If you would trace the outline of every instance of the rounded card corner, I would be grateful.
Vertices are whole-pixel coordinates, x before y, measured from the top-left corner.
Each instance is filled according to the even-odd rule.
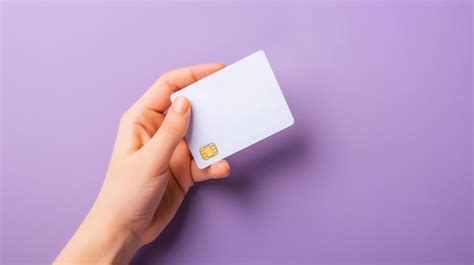
[[[291,116],[290,123],[289,122],[289,127],[294,125],[295,124],[295,120],[293,116]]]
[[[266,53],[262,50],[261,49],[255,52],[255,53],[259,55],[262,55],[266,57]]]

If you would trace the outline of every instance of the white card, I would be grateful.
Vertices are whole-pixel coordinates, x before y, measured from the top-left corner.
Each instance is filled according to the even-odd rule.
[[[190,100],[192,107],[192,113],[190,126],[185,137],[198,168],[204,168],[280,131],[292,125],[294,120],[269,63],[263,51],[258,51],[206,77],[171,95],[172,102],[178,96],[185,96]]]

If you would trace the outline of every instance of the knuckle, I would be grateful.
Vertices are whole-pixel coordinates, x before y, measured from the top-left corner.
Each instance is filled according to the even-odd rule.
[[[146,114],[144,112],[140,111],[136,112],[133,116],[132,120],[136,123],[141,124],[145,123],[147,119],[146,118]]]
[[[126,123],[130,120],[130,115],[129,111],[127,111],[123,113],[120,117],[120,122],[121,124]]]
[[[169,79],[169,72],[167,72],[162,74],[161,74],[157,81],[157,82],[162,83],[167,83],[168,77]]]
[[[129,110],[127,111],[121,115],[120,119],[120,123],[124,124],[137,123],[141,123],[145,121],[146,119],[145,115],[143,112],[137,111],[133,111]]]

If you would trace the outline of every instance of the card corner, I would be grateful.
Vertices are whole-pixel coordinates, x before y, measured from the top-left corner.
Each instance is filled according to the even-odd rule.
[[[294,125],[295,124],[295,120],[293,115],[290,115],[290,119],[288,127],[290,127]]]
[[[264,51],[261,49],[258,50],[254,53],[257,55],[262,55],[262,56],[266,57],[266,55],[265,51]]]

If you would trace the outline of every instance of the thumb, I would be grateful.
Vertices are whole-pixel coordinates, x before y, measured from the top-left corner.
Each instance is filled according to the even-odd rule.
[[[188,128],[190,119],[191,109],[191,105],[188,99],[184,97],[177,97],[169,109],[160,127],[154,135],[143,148],[143,152],[152,162],[159,172],[155,173],[160,174],[166,171],[172,155],[178,144],[184,136]]]

